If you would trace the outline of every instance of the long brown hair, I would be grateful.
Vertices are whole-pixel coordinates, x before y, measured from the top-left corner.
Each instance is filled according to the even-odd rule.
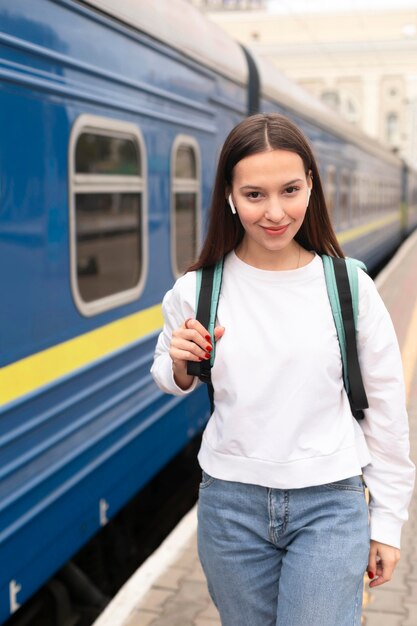
[[[232,188],[233,171],[236,164],[245,157],[268,150],[280,149],[290,151],[299,155],[302,159],[307,177],[310,170],[313,181],[313,186],[308,209],[301,227],[294,239],[305,249],[340,257],[344,256],[338,242],[330,220],[316,162],[310,144],[300,129],[285,116],[275,113],[257,114],[246,118],[231,131],[225,141],[219,159],[213,192],[206,238],[201,252],[196,262],[187,271],[213,265],[229,252],[237,247],[244,235],[244,230],[238,215],[232,213],[226,199],[227,190]]]

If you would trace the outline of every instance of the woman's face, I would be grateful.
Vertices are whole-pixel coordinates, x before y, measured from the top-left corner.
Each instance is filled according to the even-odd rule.
[[[312,186],[311,177],[306,177],[303,161],[299,155],[290,151],[276,149],[255,154],[247,157],[238,162],[233,170],[232,198],[245,232],[243,243],[251,253],[277,252],[285,249],[292,244],[294,237],[302,225],[308,204],[308,189]]]

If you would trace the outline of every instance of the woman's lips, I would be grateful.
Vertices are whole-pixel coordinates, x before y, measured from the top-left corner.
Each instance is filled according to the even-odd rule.
[[[288,224],[281,227],[276,227],[270,228],[266,227],[262,227],[266,233],[272,236],[277,236],[281,235],[285,233],[289,226],[289,224]]]

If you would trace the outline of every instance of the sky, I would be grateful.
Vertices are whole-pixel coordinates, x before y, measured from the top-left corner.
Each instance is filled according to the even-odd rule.
[[[417,0],[268,0],[268,10],[272,13],[281,13],[285,14],[290,13],[341,12],[348,11],[372,10],[403,9],[413,9],[417,11]]]

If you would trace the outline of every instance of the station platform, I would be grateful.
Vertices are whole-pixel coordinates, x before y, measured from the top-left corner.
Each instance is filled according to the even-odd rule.
[[[119,592],[93,626],[221,626],[219,615],[208,594],[206,582],[197,554],[196,539],[196,506],[185,517],[153,555],[145,562]],[[393,319],[402,353],[410,426],[411,457],[417,465],[417,230],[402,246],[395,256],[375,281],[379,291]],[[401,559],[390,582],[374,589],[369,589],[369,579],[364,576],[363,626],[417,626],[417,489],[409,510],[409,521],[403,526],[401,548]]]

